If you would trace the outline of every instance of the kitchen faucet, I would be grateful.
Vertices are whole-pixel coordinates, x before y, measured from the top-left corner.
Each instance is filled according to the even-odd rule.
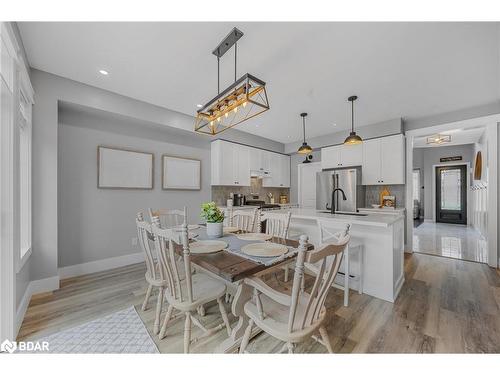
[[[347,200],[345,193],[342,189],[338,188],[336,188],[332,190],[332,194],[331,196],[332,200],[332,204],[331,207],[328,207],[328,203],[326,204],[326,208],[328,211],[329,209],[331,214],[335,214],[336,210],[335,203],[335,193],[339,191],[342,193],[342,198],[344,201]]]

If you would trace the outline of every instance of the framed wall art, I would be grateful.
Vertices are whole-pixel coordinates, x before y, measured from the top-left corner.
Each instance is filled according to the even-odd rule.
[[[98,181],[97,186],[101,189],[153,189],[154,179],[154,154],[151,153],[106,146],[98,146],[97,159],[98,163],[97,167]]]
[[[201,190],[201,160],[193,159],[167,155],[162,155],[162,189],[167,190]]]

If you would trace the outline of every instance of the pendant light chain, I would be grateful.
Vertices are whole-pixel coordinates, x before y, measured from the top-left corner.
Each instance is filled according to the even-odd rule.
[[[305,131],[305,116],[301,117],[303,118],[303,140],[304,144],[306,142]]]
[[[220,58],[221,57],[217,56],[217,91],[219,95],[220,93]]]
[[[237,42],[235,42],[235,46],[234,61],[234,80],[236,83],[237,77]]]
[[[352,132],[354,132],[354,100],[351,101],[352,106],[352,110],[351,113],[352,111],[351,115],[352,113],[351,119],[352,117]]]

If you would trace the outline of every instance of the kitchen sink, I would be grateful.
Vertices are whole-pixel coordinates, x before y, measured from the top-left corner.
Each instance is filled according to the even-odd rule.
[[[336,215],[340,215],[355,216],[368,216],[368,214],[360,213],[353,213],[339,212],[335,212]],[[326,213],[331,214],[331,211],[318,211],[321,213]]]

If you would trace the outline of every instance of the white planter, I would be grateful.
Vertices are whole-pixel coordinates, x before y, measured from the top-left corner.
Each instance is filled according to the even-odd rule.
[[[223,236],[223,223],[221,222],[219,223],[208,223],[206,224],[207,228],[207,236],[211,238],[218,238]]]

